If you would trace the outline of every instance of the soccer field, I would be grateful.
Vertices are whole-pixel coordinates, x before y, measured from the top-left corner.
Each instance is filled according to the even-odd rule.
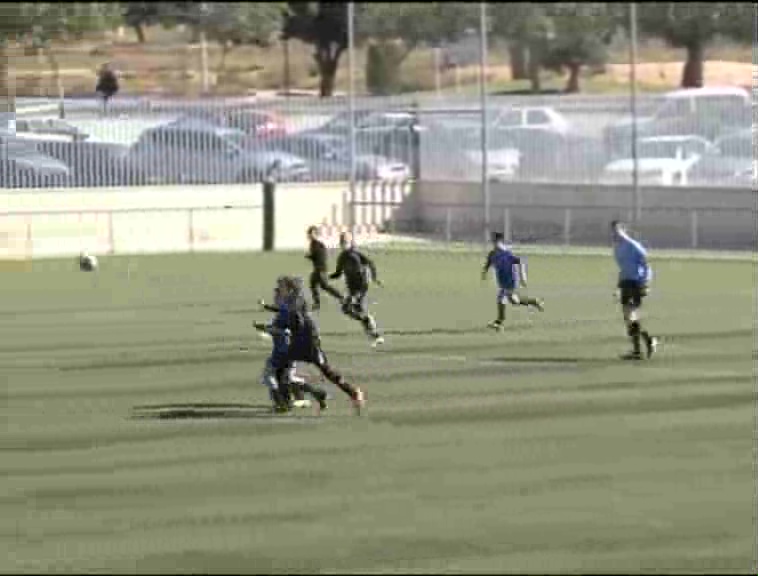
[[[382,349],[372,350],[357,324],[340,315],[336,302],[326,299],[320,318],[325,350],[336,367],[367,392],[367,412],[358,418],[335,388],[328,415],[271,416],[259,375],[271,344],[257,337],[250,323],[270,317],[257,312],[257,297],[269,298],[277,274],[309,271],[302,254],[187,255],[102,258],[99,274],[78,273],[74,260],[33,262],[22,272],[4,272],[1,303],[0,368],[5,384],[2,440],[2,572],[220,573],[301,572],[750,572],[754,559],[755,261],[652,259],[656,279],[644,309],[646,326],[663,340],[655,359],[633,365],[616,360],[629,346],[613,295],[616,270],[611,257],[530,255],[529,293],[546,299],[545,313],[509,309],[506,332],[494,335],[483,326],[494,317],[494,286],[478,278],[485,252],[402,251],[371,249],[387,288],[372,288],[373,309],[388,341]]]

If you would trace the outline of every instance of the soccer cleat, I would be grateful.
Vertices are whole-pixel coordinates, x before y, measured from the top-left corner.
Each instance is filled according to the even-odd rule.
[[[622,361],[623,360],[630,361],[635,361],[642,360],[642,356],[640,353],[632,351],[628,353],[621,356]]]
[[[537,299],[535,302],[534,306],[538,311],[543,312],[544,310],[544,304],[545,304],[543,299]]]
[[[293,407],[301,409],[306,408],[310,408],[312,404],[310,399],[300,399],[299,400],[295,400],[293,403]]]
[[[496,320],[491,322],[486,326],[496,331],[502,331],[504,327],[502,322],[498,320]]]
[[[646,341],[646,345],[647,357],[649,359],[656,353],[658,348],[659,342],[657,337],[649,337]]]
[[[353,406],[357,414],[360,415],[361,409],[365,407],[365,396],[363,392],[360,388],[355,388],[355,395],[352,400]]]
[[[384,344],[385,340],[382,336],[378,336],[376,337],[375,337],[372,343],[372,347],[376,348],[379,345]]]

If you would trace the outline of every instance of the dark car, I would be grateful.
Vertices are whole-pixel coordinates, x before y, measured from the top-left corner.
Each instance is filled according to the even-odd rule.
[[[179,121],[197,120],[205,122],[221,127],[237,129],[252,137],[281,137],[287,134],[286,126],[282,118],[271,112],[254,110],[234,109],[232,110],[198,110],[189,113]]]
[[[249,183],[262,181],[274,166],[278,166],[277,177],[280,181],[303,181],[309,178],[308,167],[303,159],[283,152],[257,147],[250,147],[250,138],[239,130],[214,126],[203,122],[178,122],[146,130],[129,151],[126,160],[130,168],[140,173],[140,179],[147,183],[177,184],[182,183],[210,184],[225,183]]]
[[[138,184],[138,173],[130,168],[126,160],[130,147],[122,144],[94,142],[36,141],[38,149],[45,154],[66,164],[71,172],[70,185],[81,187],[125,186],[132,184]]]
[[[688,178],[691,185],[698,186],[743,186],[752,184],[754,158],[752,129],[747,129],[722,138],[717,141],[714,151],[703,156],[692,168]]]
[[[342,181],[350,179],[350,158],[349,139],[342,136],[331,134],[305,133],[284,138],[267,140],[264,146],[290,153],[306,160],[313,180],[320,181]],[[387,180],[398,181],[410,178],[410,168],[404,163],[379,156],[359,153],[356,157],[356,177],[360,180]]]
[[[20,188],[35,187],[64,186],[68,184],[70,170],[65,164],[56,159],[42,153],[33,142],[20,140],[9,134],[1,134],[0,139],[0,188]]]

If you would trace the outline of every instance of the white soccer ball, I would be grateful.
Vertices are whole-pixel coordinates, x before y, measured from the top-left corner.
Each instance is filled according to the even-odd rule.
[[[82,253],[79,258],[79,267],[81,271],[89,272],[97,270],[98,266],[98,261],[96,256],[85,253]]]

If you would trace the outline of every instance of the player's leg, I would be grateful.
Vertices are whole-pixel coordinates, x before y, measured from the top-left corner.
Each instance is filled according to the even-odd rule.
[[[318,278],[319,286],[326,292],[336,299],[341,301],[344,298],[341,292],[329,283],[325,273],[321,272],[318,274]]]
[[[297,375],[296,370],[296,365],[293,363],[287,371],[287,381],[289,386],[296,398],[295,407],[305,407],[310,406],[310,401],[305,399],[304,395],[308,394],[318,402],[320,409],[327,409],[327,394],[325,390],[319,386],[310,384],[307,380]]]
[[[277,378],[273,359],[269,357],[266,362],[261,379],[262,384],[267,387],[274,409],[281,412],[287,404],[287,400],[280,386],[279,380]]]
[[[310,275],[309,280],[309,285],[311,293],[312,301],[312,306],[313,310],[319,310],[321,301],[319,287],[320,289],[320,275],[318,271],[314,270]]]
[[[526,298],[522,297],[514,291],[510,291],[508,295],[508,301],[513,305],[517,305],[529,307],[533,307],[540,311],[544,311],[544,301],[539,298]]]
[[[346,381],[342,374],[340,373],[330,365],[326,356],[318,346],[309,352],[309,359],[311,363],[317,366],[324,377],[349,396],[356,408],[360,408],[364,405],[365,401],[364,395],[361,389]]]
[[[630,282],[624,282],[620,287],[622,309],[627,332],[632,344],[632,352],[624,356],[625,359],[641,359],[641,341],[644,340],[648,358],[654,354],[657,348],[657,338],[649,334],[642,326],[640,312],[643,296],[643,287],[636,283]]]
[[[383,338],[378,329],[375,318],[370,313],[368,309],[368,299],[367,295],[368,287],[363,285],[354,298],[354,310],[360,321],[367,336],[373,339],[375,344],[379,344],[383,342]]]
[[[506,304],[508,301],[508,297],[509,291],[504,288],[498,288],[497,297],[496,301],[497,305],[497,318],[488,324],[489,327],[498,330],[502,329],[505,321],[506,313]]]

